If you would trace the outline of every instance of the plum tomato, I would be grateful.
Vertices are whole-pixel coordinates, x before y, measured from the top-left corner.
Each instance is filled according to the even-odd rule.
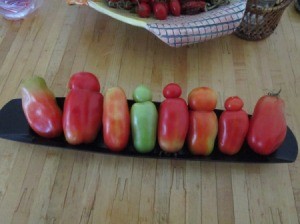
[[[261,97],[257,102],[255,106],[253,114],[250,121],[249,131],[247,137],[247,141],[251,149],[255,152],[262,155],[269,155],[278,149],[278,148],[283,142],[285,138],[287,130],[287,126],[285,116],[285,105],[283,100],[276,94],[269,94]]]

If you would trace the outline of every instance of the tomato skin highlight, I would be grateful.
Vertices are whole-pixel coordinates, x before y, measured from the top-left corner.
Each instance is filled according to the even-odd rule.
[[[277,96],[266,95],[261,97],[257,102],[252,116],[250,122],[249,131],[247,137],[247,141],[251,149],[255,152],[261,155],[269,155],[273,153],[283,142],[285,138],[287,130],[287,126],[285,118],[285,105],[283,100]]]
[[[189,117],[187,104],[184,99],[180,98],[174,98],[174,96],[178,96],[178,90],[181,94],[181,89],[179,85],[175,84],[169,84],[164,88],[163,93],[166,98],[160,105],[159,109],[158,128],[158,142],[161,149],[166,152],[173,153],[177,152],[183,147],[187,133],[188,129],[188,125]]]
[[[71,76],[68,86],[71,88],[69,92],[66,97],[64,104],[63,117],[63,125],[64,133],[66,140],[69,144],[75,145],[82,144],[87,144],[93,142],[96,138],[99,131],[101,127],[102,122],[103,104],[103,95],[99,92],[100,88],[99,82],[96,76],[91,73],[80,72],[82,73],[76,73]]]
[[[218,120],[214,110],[217,103],[217,95],[214,90],[208,87],[199,87],[194,89],[189,93],[188,97],[188,101],[190,110],[189,128],[187,140],[189,150],[195,155],[201,155],[205,156],[209,155],[213,151],[214,147],[215,140],[218,132]]]
[[[58,106],[54,95],[47,86],[45,80],[41,77],[35,76],[21,83],[22,106],[24,113],[30,127],[39,135],[46,138],[52,138],[60,136],[63,132],[62,123],[62,111]]]
[[[112,87],[107,90],[104,96],[103,111],[103,136],[104,142],[111,151],[118,152],[123,150],[127,145],[129,140],[130,132],[130,115],[127,100],[125,93],[121,87]]]

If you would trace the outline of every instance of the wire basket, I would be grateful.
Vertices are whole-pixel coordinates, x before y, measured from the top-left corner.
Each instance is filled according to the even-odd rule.
[[[250,40],[261,40],[268,37],[273,33],[277,26],[285,9],[293,0],[283,0],[278,2],[270,0],[248,0],[247,3],[246,8],[241,24],[237,28],[234,33],[239,37],[243,39]]]

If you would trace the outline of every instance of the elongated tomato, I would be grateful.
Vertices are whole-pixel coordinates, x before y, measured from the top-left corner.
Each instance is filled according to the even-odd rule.
[[[134,90],[133,97],[135,101],[131,108],[130,114],[131,118],[131,123],[132,137],[133,143],[135,148],[138,152],[145,153],[149,152],[153,150],[155,146],[157,133],[157,123],[158,113],[156,108],[154,104],[151,100],[152,100],[152,94],[150,90],[146,86],[140,85]]]
[[[177,152],[183,147],[187,133],[188,129],[188,118],[189,118],[187,105],[184,99],[179,98],[181,94],[181,90],[180,86],[174,83],[170,83],[164,88],[163,93],[166,98],[161,104],[159,110],[158,133],[158,141],[160,146],[163,151],[172,153]]]
[[[245,140],[248,131],[249,125],[249,121],[248,114],[242,109],[243,105],[243,101],[239,97],[235,96],[236,97],[230,97],[226,100],[224,105],[226,109],[221,115],[219,121],[218,145],[221,152],[225,154],[231,155],[235,154],[239,152]]]
[[[202,155],[207,156],[213,151],[214,147],[214,143],[217,135],[218,129],[218,122],[217,117],[214,111],[217,103],[217,95],[214,90],[208,87],[199,87],[192,90],[189,94],[188,98],[188,102],[190,110],[189,128],[187,140],[189,149],[194,155]]]
[[[91,73],[85,72],[80,72],[72,75],[69,81],[68,85],[70,90],[65,100],[64,106],[63,117],[63,125],[65,137],[68,143],[74,145],[85,143],[89,143],[93,142],[96,138],[99,131],[101,127],[102,121],[103,101],[103,97],[100,92],[100,84],[96,76]]]
[[[255,152],[262,155],[268,155],[274,152],[283,142],[286,136],[287,128],[285,117],[285,107],[284,102],[277,94],[271,95],[262,96],[257,102],[255,107],[254,112],[250,120],[249,133],[248,131],[247,141],[251,149]]]
[[[106,91],[104,96],[103,111],[103,134],[104,142],[110,150],[115,151],[121,151],[127,146],[129,138],[130,132],[130,118],[129,109],[125,93],[122,88],[118,87],[112,87]]]
[[[209,155],[213,151],[215,139],[218,131],[218,122],[217,117],[215,113],[211,111],[190,111],[189,118],[189,132],[187,142],[188,140],[188,146],[190,151],[195,155],[205,155],[203,156]]]
[[[62,111],[58,106],[54,95],[47,86],[45,80],[41,77],[35,76],[21,83],[22,106],[25,116],[28,122],[30,127],[39,135],[46,138],[51,138],[56,137],[61,135],[63,131],[62,124]]]

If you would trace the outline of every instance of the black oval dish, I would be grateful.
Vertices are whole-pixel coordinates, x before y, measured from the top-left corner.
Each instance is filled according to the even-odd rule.
[[[166,159],[196,160],[201,161],[237,162],[248,163],[290,163],[296,160],[298,152],[298,148],[297,141],[292,131],[288,128],[286,137],[283,143],[276,152],[268,156],[262,156],[255,153],[250,149],[246,142],[243,144],[242,148],[238,154],[231,156],[225,155],[220,152],[216,143],[212,155],[206,156],[196,156],[191,154],[185,145],[178,153],[169,154],[162,151],[157,144],[155,148],[152,152],[145,154],[139,153],[134,149],[132,141],[130,140],[128,145],[124,151],[116,153],[109,150],[103,142],[101,131],[97,138],[93,143],[74,146],[67,143],[63,136],[52,139],[46,139],[34,133],[29,126],[23,112],[21,104],[21,99],[13,99],[6,104],[0,111],[0,137],[11,140],[34,144],[58,147],[62,149],[69,149],[99,153],[110,154],[124,156],[145,158]],[[63,108],[64,98],[57,98],[58,105]],[[218,117],[218,119],[223,110],[215,110]],[[133,100],[128,100],[129,108],[133,104]],[[158,109],[160,103],[154,102]]]

